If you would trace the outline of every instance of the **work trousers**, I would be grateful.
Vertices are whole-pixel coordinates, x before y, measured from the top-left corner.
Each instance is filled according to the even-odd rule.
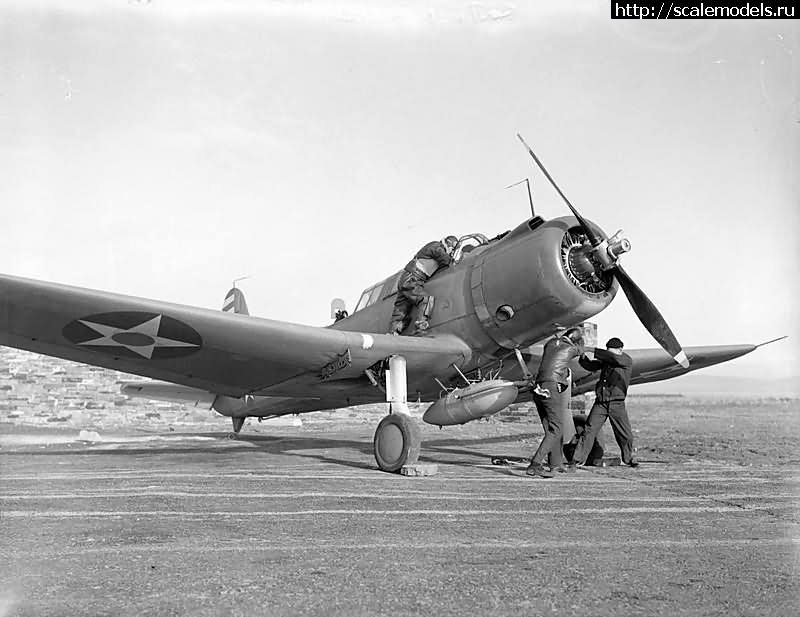
[[[534,393],[534,401],[544,429],[544,436],[538,448],[531,459],[532,462],[543,463],[546,459],[551,468],[561,467],[563,463],[563,445],[562,441],[563,431],[563,422],[566,406],[570,403],[566,392],[558,393],[556,382],[543,382],[541,386],[549,391],[551,395],[549,398],[544,398]]]
[[[406,319],[412,307],[419,305],[428,299],[423,287],[425,280],[421,274],[411,273],[404,271],[399,280],[398,285],[398,292],[395,301],[392,317],[392,331],[402,332],[407,324]]]
[[[583,464],[593,445],[596,437],[608,417],[610,421],[614,435],[620,449],[622,462],[628,464],[632,460],[634,444],[633,433],[626,409],[624,400],[604,402],[595,401],[585,424],[585,429],[576,446],[572,459],[574,463]]]

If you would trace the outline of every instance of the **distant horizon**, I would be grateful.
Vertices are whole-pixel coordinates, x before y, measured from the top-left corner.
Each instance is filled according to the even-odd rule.
[[[766,376],[760,377],[730,373],[718,373],[709,372],[709,368],[725,368],[726,364],[700,369],[683,375],[665,380],[630,386],[634,388],[655,388],[664,385],[669,391],[678,388],[682,384],[688,384],[694,386],[693,381],[709,383],[729,380],[743,383],[760,384],[773,384],[777,383],[792,384],[800,394],[800,374],[787,376],[773,377]],[[23,357],[27,355],[36,356],[46,362],[51,361],[55,363],[68,363],[80,367],[89,366],[82,363],[6,346],[0,345],[0,361],[4,360],[3,355],[9,353]],[[122,373],[136,377],[136,375],[113,369],[99,369],[95,366],[95,370],[99,370]]]
[[[667,380],[631,386],[630,393],[655,394],[661,393],[668,394],[690,394],[773,396],[779,397],[788,396],[795,398],[800,397],[800,375],[787,377],[756,377],[726,374],[706,374],[703,368],[698,371]]]

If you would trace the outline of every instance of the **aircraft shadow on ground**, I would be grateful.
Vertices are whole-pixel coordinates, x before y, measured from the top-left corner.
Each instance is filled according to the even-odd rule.
[[[489,456],[502,455],[520,455],[521,447],[519,442],[525,439],[539,439],[542,435],[533,433],[526,433],[522,434],[512,434],[483,439],[479,438],[463,439],[450,438],[427,441],[423,440],[420,459],[429,462],[440,462],[430,456],[430,452],[465,457],[470,457],[465,460],[447,460],[448,464],[458,464],[471,465],[475,463],[475,458],[484,459]],[[490,447],[496,444],[504,444],[503,451],[499,453]],[[476,449],[466,449],[458,446],[469,446],[474,445]]]
[[[119,447],[119,443],[94,445],[88,447],[64,447],[60,444],[46,450],[34,451],[28,450],[7,452],[3,455],[52,456],[76,455],[85,456],[143,456],[156,454],[160,455],[185,456],[210,455],[228,458],[238,458],[241,453],[252,454],[256,452],[263,454],[278,455],[311,459],[326,463],[360,469],[376,470],[371,440],[338,439],[331,437],[240,434],[235,443],[249,444],[255,448],[231,449],[227,434],[211,433],[185,433],[180,436],[188,439],[197,438],[219,437],[219,441],[208,441],[203,445],[175,446],[163,446],[159,443],[149,447]],[[420,460],[424,462],[471,466],[477,461],[498,453],[489,450],[492,444],[508,444],[507,449],[516,449],[513,444],[525,438],[536,438],[535,434],[526,433],[486,438],[460,439],[454,438],[422,440]],[[435,455],[447,455],[446,461]],[[457,447],[475,445],[474,449]],[[170,433],[171,438],[181,438]],[[335,456],[340,452],[343,456]]]

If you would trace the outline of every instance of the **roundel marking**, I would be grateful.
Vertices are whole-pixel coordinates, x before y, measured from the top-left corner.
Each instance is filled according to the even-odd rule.
[[[130,358],[165,359],[182,357],[192,354],[202,348],[202,337],[191,326],[171,317],[158,313],[134,311],[120,311],[89,315],[66,324],[62,331],[63,336],[75,345],[106,353]]]

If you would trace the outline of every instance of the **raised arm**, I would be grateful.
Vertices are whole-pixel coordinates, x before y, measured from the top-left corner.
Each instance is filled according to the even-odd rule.
[[[595,349],[595,360],[619,368],[630,368],[632,365],[632,359],[626,354],[616,354],[607,350],[601,349]]]
[[[578,361],[581,367],[588,371],[593,372],[598,371],[603,367],[603,363],[598,360],[592,360],[588,358],[585,354],[584,354],[579,357]]]

